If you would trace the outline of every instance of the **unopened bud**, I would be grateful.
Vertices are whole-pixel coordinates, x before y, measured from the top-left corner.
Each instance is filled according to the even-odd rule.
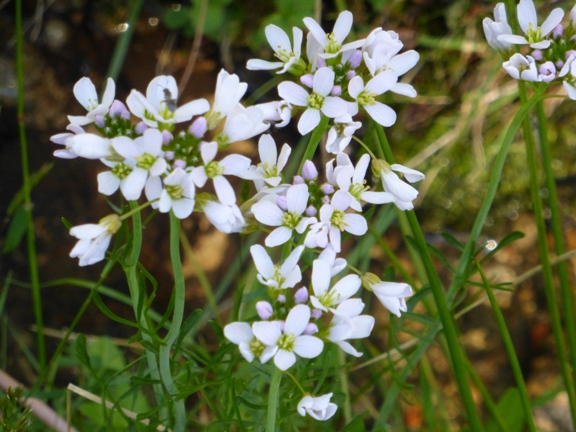
[[[309,88],[312,88],[313,86],[313,75],[311,74],[306,74],[301,77],[300,80],[302,83],[303,84]]]
[[[203,137],[207,130],[207,121],[205,117],[199,117],[190,125],[189,130],[189,132],[197,138],[201,138]]]
[[[135,126],[135,132],[138,134],[143,134],[148,128],[148,126],[142,121]]]
[[[306,216],[312,217],[316,216],[317,212],[317,209],[312,205],[308,207],[305,212]]]
[[[372,287],[376,284],[382,282],[380,278],[376,275],[374,273],[366,272],[368,273],[364,273],[361,277],[361,281],[364,288],[371,292],[373,291]]]
[[[284,211],[287,211],[287,197],[285,196],[278,196],[276,200],[278,207]]]
[[[314,323],[308,323],[305,328],[303,332],[304,335],[311,335],[316,333],[319,331],[318,326]]]
[[[173,137],[173,135],[168,131],[167,130],[163,130],[162,133],[162,144],[165,145],[166,145],[172,141]]]
[[[311,161],[307,160],[306,162],[305,160],[302,170],[302,176],[306,181],[310,181],[316,179],[318,176],[318,171],[315,166]]]
[[[273,308],[271,304],[269,302],[265,301],[258,301],[255,306],[257,312],[259,316],[262,320],[267,320],[272,316],[273,312]]]
[[[311,313],[311,317],[314,319],[318,319],[322,316],[323,312],[321,309],[313,309]]]
[[[308,291],[306,287],[300,287],[296,292],[294,296],[295,302],[297,304],[303,304],[307,302],[308,300]]]

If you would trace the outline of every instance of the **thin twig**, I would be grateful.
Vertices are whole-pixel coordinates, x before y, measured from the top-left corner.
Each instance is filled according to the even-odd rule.
[[[192,46],[192,50],[190,54],[186,68],[180,81],[179,94],[181,94],[185,88],[191,76],[195,66],[199,53],[203,35],[207,12],[207,0],[201,0],[199,8],[198,20],[196,24],[196,30]]]

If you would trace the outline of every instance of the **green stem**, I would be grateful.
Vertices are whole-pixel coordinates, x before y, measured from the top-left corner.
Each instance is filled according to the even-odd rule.
[[[345,395],[345,399],[343,405],[343,412],[345,423],[348,424],[352,421],[352,411],[350,393],[349,383],[348,378],[348,372],[346,368],[346,360],[344,351],[338,349],[338,354],[339,370],[338,374],[339,378],[341,391]]]
[[[125,31],[119,34],[117,43],[114,50],[107,73],[107,76],[116,81],[119,75],[123,65],[132,37],[136,25],[136,21],[140,13],[144,0],[132,0],[128,18],[126,23],[127,27]]]
[[[185,300],[185,283],[180,254],[180,243],[179,239],[180,231],[180,220],[170,211],[170,254],[175,283],[174,288],[174,307],[172,319],[169,330],[159,351],[159,364],[162,381],[167,391],[171,398],[171,402],[175,419],[174,432],[184,432],[186,425],[186,415],[184,399],[179,397],[179,393],[172,376],[170,365],[170,355],[172,346],[179,334],[183,319]]]
[[[548,202],[551,214],[550,223],[554,240],[554,249],[556,256],[562,256],[565,252],[565,246],[561,220],[561,215],[554,171],[552,165],[552,158],[550,144],[548,140],[547,129],[547,119],[544,110],[543,103],[540,101],[536,106],[538,120],[542,162],[545,174],[545,182],[549,195]],[[557,265],[557,269],[560,285],[560,293],[564,314],[564,321],[566,329],[572,370],[576,372],[576,321],[574,309],[574,299],[571,286],[567,263],[561,260]]]
[[[525,118],[523,124],[524,137],[527,161],[530,177],[530,190],[533,208],[533,212],[536,224],[538,236],[538,247],[542,268],[544,286],[552,328],[557,348],[561,371],[568,396],[573,420],[576,420],[576,396],[566,351],[561,320],[558,305],[552,268],[549,254],[546,227],[543,215],[543,208],[540,193],[540,183],[536,158],[536,144],[529,118]],[[520,97],[523,104],[527,101],[526,90],[523,82],[519,80]]]
[[[272,371],[268,402],[268,407],[266,423],[266,432],[276,432],[277,416],[277,410],[279,399],[279,393],[280,385],[282,377],[282,371],[275,366],[271,366],[273,370]]]
[[[503,315],[494,295],[491,287],[479,263],[475,263],[482,279],[483,284],[495,316],[504,345],[510,361],[510,365],[518,388],[521,402],[524,412],[529,432],[535,432],[536,430],[532,414],[532,410],[520,364],[517,357],[514,346]]]
[[[312,160],[313,157],[324,133],[327,129],[329,121],[329,118],[325,116],[322,116],[319,125],[314,129],[312,133],[303,157],[299,166],[298,173],[301,173],[305,161]]]
[[[468,420],[471,430],[476,431],[482,431],[483,429],[472,395],[466,372],[466,362],[464,354],[461,348],[455,323],[451,314],[439,276],[435,268],[425,239],[414,211],[408,211],[407,217],[424,266],[443,327],[454,371],[454,375],[457,382],[464,405],[468,416]],[[388,163],[394,163],[394,159],[383,129],[380,125],[376,125],[376,129],[382,149]]]
[[[27,250],[30,278],[32,289],[33,307],[36,327],[37,353],[40,375],[44,375],[46,367],[46,347],[44,333],[42,307],[37,259],[35,242],[34,223],[32,210],[31,187],[26,131],[24,120],[24,81],[23,58],[22,11],[22,0],[17,0],[16,5],[16,60],[18,95],[17,100],[17,120],[20,140],[21,162],[23,181],[23,190],[24,200],[23,207],[27,216],[26,227]]]

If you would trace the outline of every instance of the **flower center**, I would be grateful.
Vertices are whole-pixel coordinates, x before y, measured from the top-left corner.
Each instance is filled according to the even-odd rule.
[[[265,179],[266,178],[277,177],[279,174],[277,165],[271,164],[268,163],[268,162],[264,162],[259,165]]]
[[[224,171],[224,167],[218,162],[216,161],[210,161],[205,167],[205,171],[208,178],[215,178],[215,177],[223,175]]]
[[[280,267],[277,265],[275,265],[274,268],[274,275],[272,278],[273,280],[277,282],[278,286],[276,287],[279,289],[283,288],[283,283],[285,282],[285,278],[280,272]]]
[[[292,334],[282,334],[278,340],[277,344],[279,348],[289,352],[293,351],[296,337]]]
[[[250,351],[254,354],[255,357],[260,357],[264,351],[266,347],[266,345],[254,337],[249,343],[249,347]]]
[[[124,163],[119,163],[112,168],[112,172],[115,176],[121,180],[125,179],[132,171],[134,169],[128,165]]]
[[[325,99],[325,97],[317,93],[313,93],[308,96],[307,101],[307,105],[308,107],[313,109],[320,110],[322,107],[324,103]]]
[[[358,95],[357,100],[358,104],[362,107],[367,105],[370,106],[375,105],[375,100],[374,100],[377,95],[374,93],[368,92],[364,90]]]
[[[526,33],[526,37],[530,44],[532,44],[541,41],[543,38],[542,34],[541,29],[539,26],[534,29],[532,23],[529,23],[528,31]]]
[[[344,219],[345,215],[345,213],[339,210],[334,210],[331,217],[330,221],[332,226],[339,227],[340,231],[344,231],[345,227],[349,225]]]
[[[137,167],[141,168],[145,170],[150,170],[156,161],[157,159],[156,157],[148,153],[143,153],[141,156],[135,157],[135,159],[137,163]]]
[[[325,52],[329,54],[335,54],[339,52],[342,47],[342,45],[336,39],[334,34],[332,33],[331,33],[327,35],[328,42],[325,48]]]
[[[165,189],[170,197],[175,200],[177,200],[182,199],[184,191],[184,188],[180,185],[165,185]]]
[[[275,54],[276,57],[283,62],[286,63],[292,58],[296,55],[292,52],[290,52],[280,46],[278,46],[278,48]]]
[[[301,219],[301,215],[295,212],[286,212],[282,217],[282,221],[284,226],[292,230],[295,229],[298,225]]]
[[[365,186],[366,180],[363,180],[363,183],[355,183],[351,184],[348,192],[356,199],[360,201],[362,193],[365,191],[370,190],[368,189],[370,188]]]

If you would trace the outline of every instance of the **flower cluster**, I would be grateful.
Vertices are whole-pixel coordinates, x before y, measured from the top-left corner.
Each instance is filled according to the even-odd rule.
[[[518,22],[523,35],[514,35],[512,29],[508,22],[504,3],[498,3],[494,10],[494,21],[490,18],[484,18],[483,25],[486,38],[490,46],[500,51],[505,60],[503,67],[512,78],[533,82],[550,83],[554,81],[561,81],[569,97],[576,100],[576,6],[572,8],[568,22],[563,25],[564,12],[560,7],[553,10],[540,26],[533,0],[520,0],[517,9]],[[525,47],[525,51],[517,52],[517,47]]]
[[[355,296],[362,286],[373,292],[384,306],[395,316],[407,311],[406,298],[413,294],[409,284],[382,281],[372,273],[363,274],[349,265],[342,255],[344,236],[363,236],[368,230],[363,204],[393,204],[402,210],[412,210],[418,191],[410,184],[424,179],[422,172],[374,158],[370,150],[355,162],[343,151],[362,124],[352,118],[363,110],[378,124],[390,127],[397,117],[392,109],[375,99],[387,91],[413,97],[417,94],[411,86],[397,80],[418,62],[418,54],[412,50],[398,55],[403,45],[395,32],[374,29],[365,39],[344,43],[353,23],[350,11],[339,15],[332,33],[326,34],[312,18],[304,18],[308,33],[305,61],[301,54],[303,31],[293,28],[294,44],[280,28],[270,24],[265,32],[279,61],[249,60],[247,68],[277,70],[295,75],[303,85],[287,80],[278,85],[280,100],[247,107],[240,103],[248,85],[224,70],[219,73],[212,106],[203,98],[179,105],[177,84],[172,76],[158,76],[150,82],[145,95],[133,89],[125,103],[114,99],[115,84],[109,79],[101,102],[90,79],[82,78],[74,88],[75,96],[88,112],[85,116],[69,116],[68,132],[53,136],[50,140],[65,147],[54,152],[56,157],[98,159],[105,169],[98,175],[98,191],[107,196],[119,191],[125,199],[136,203],[144,194],[146,203],[124,214],[107,216],[98,223],[76,226],[69,232],[79,239],[70,256],[79,258],[82,266],[103,260],[111,238],[129,215],[149,205],[163,213],[172,212],[177,218],[186,218],[194,211],[202,212],[217,229],[229,233],[260,229],[268,233],[263,244],[269,248],[281,247],[281,260],[258,244],[249,249],[258,273],[257,279],[266,289],[267,296],[254,305],[259,321],[230,323],[224,329],[224,336],[237,345],[246,361],[272,362],[283,372],[295,365],[299,357],[307,359],[319,356],[327,343],[334,343],[351,356],[362,356],[352,344],[354,340],[369,337],[376,319],[363,313],[365,304]],[[288,180],[283,173],[292,152],[287,143],[279,149],[268,131],[272,126],[283,127],[300,111],[298,129],[303,135],[318,127],[323,117],[333,120],[325,146],[334,157],[320,170],[311,160],[304,161],[299,174]],[[337,411],[328,394],[316,398],[307,394],[298,405],[298,412],[324,421]],[[233,143],[258,136],[259,164],[242,155],[226,152]],[[240,204],[228,176],[234,176],[253,182],[255,194]],[[311,271],[303,285],[302,268]],[[371,191],[371,173],[379,182]],[[212,186],[214,194],[202,190],[208,185]],[[342,274],[350,267],[352,274]]]

